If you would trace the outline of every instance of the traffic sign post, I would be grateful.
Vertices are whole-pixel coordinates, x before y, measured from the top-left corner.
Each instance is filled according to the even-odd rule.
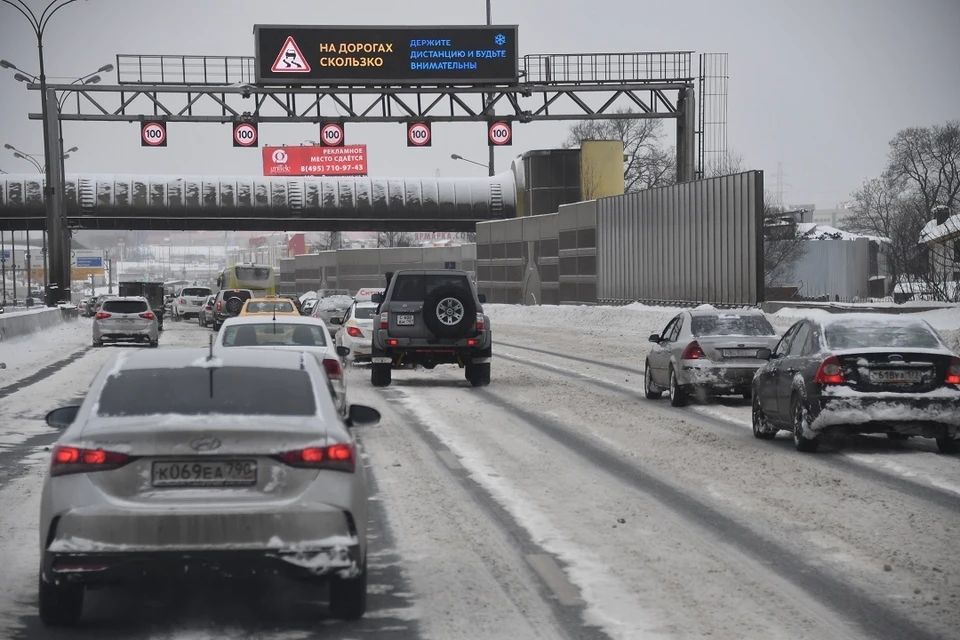
[[[326,147],[340,147],[345,145],[345,133],[343,124],[336,122],[326,122],[321,124],[320,129],[320,140],[322,145]]]
[[[512,126],[510,122],[506,121],[493,121],[488,126],[488,146],[507,146],[512,145]]]
[[[233,127],[233,147],[259,147],[258,127],[256,123],[242,122],[236,122]]]
[[[145,121],[141,123],[141,147],[167,147],[167,131],[165,123],[156,121]]]
[[[431,124],[428,122],[414,122],[408,124],[407,133],[407,147],[428,147],[432,145],[432,139]]]

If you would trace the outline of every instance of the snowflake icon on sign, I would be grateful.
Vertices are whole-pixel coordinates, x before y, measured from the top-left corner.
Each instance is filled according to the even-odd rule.
[[[495,36],[495,43],[500,46],[504,45],[506,41],[506,37],[502,34],[499,34]]]

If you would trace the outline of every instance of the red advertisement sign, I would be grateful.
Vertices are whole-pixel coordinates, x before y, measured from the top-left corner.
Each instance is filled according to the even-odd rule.
[[[299,146],[289,147],[263,147],[262,152],[264,176],[366,176],[368,171],[366,145],[350,145],[341,147]]]

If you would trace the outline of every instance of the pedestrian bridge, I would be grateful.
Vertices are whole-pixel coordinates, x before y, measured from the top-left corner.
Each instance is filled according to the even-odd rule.
[[[489,178],[322,178],[300,177],[276,178],[217,176],[68,175],[65,189],[68,224],[73,229],[124,230],[158,229],[163,230],[360,231],[473,231],[477,222],[516,217],[517,191],[514,172],[508,171]],[[44,176],[35,174],[0,175],[0,230],[43,230],[46,218],[43,194]]]

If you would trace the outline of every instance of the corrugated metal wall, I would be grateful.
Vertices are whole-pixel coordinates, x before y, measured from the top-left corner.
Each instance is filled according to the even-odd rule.
[[[870,246],[871,241],[865,238],[854,240],[818,240],[805,242],[806,249],[790,273],[774,284],[797,286],[799,296],[806,298],[826,296],[832,299],[837,296],[844,299],[870,296],[870,279],[872,275],[885,275],[871,273]]]
[[[726,305],[753,305],[763,300],[763,247],[762,242],[763,172],[753,171],[559,207],[559,213],[477,224],[477,255],[478,285],[491,302],[534,304],[622,304],[638,301],[665,303],[710,303]]]

